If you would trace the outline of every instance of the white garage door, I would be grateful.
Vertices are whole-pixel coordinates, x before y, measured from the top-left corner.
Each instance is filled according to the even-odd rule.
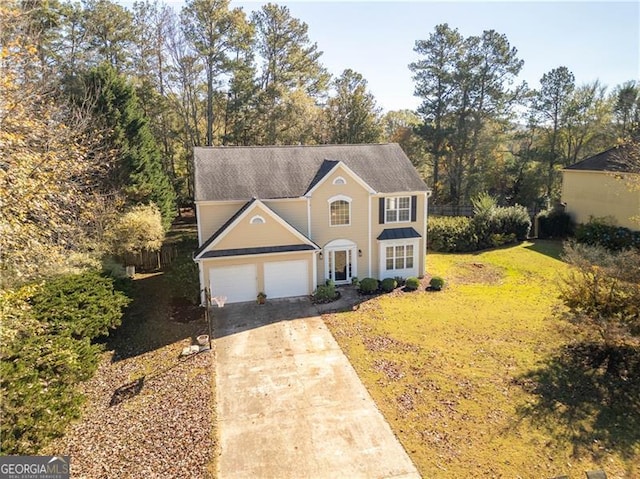
[[[248,301],[255,301],[257,294],[257,268],[255,264],[250,264],[227,267],[210,268],[210,287],[212,296],[227,296],[227,303],[232,303]]]
[[[268,298],[277,298],[307,295],[311,293],[309,290],[308,267],[308,260],[296,260],[294,261],[270,262],[264,264],[264,270],[265,292]]]

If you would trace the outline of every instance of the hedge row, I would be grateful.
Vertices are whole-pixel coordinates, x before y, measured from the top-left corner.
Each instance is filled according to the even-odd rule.
[[[0,433],[1,437],[1,453],[17,455],[34,454],[51,438],[62,434],[69,421],[79,415],[82,398],[75,385],[93,376],[96,369],[102,348],[92,340],[105,334],[120,324],[124,308],[130,300],[121,292],[115,289],[113,280],[94,272],[57,277],[41,285],[28,285],[14,291],[0,291],[0,392],[2,396]]]
[[[531,222],[526,208],[519,206],[511,207],[493,207],[471,218],[465,217],[430,217],[428,224],[428,245],[431,250],[442,252],[470,252],[492,247],[496,247],[526,239],[531,227]]]
[[[640,231],[633,231],[627,228],[609,224],[606,220],[597,218],[592,218],[588,223],[579,225],[576,229],[575,236],[577,242],[595,246],[601,246],[613,251],[618,251],[631,248],[640,248]]]

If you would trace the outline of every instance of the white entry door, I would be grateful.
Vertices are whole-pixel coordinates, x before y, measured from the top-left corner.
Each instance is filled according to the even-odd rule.
[[[307,295],[311,293],[309,287],[309,275],[308,270],[309,264],[308,260],[291,260],[293,261],[270,262],[264,264],[264,276],[265,292],[268,298],[280,298]]]
[[[211,296],[227,296],[226,303],[232,303],[250,301],[256,300],[257,292],[257,268],[255,264],[242,265],[223,267],[214,267],[210,269],[210,282]]]

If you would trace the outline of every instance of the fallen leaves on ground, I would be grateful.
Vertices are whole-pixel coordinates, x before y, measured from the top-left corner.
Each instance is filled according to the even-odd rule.
[[[186,357],[180,357],[181,349],[192,344],[192,338],[207,332],[202,312],[199,321],[179,321],[170,306],[170,293],[161,275],[145,275],[136,280],[136,298],[127,319],[108,342],[109,351],[105,352],[95,376],[81,386],[86,402],[82,417],[68,428],[64,436],[52,442],[42,453],[71,456],[71,477],[85,479],[160,478],[211,478],[215,453],[213,351],[205,351]]]
[[[83,386],[87,399],[86,408],[81,420],[72,425],[65,436],[47,447],[48,453],[71,456],[72,478],[129,478],[152,477],[198,478],[209,477],[207,469],[214,451],[212,410],[212,352],[205,352],[183,359],[177,356],[187,340],[158,350],[112,363],[112,353],[105,353],[97,374]],[[114,395],[125,384],[144,384],[137,393],[128,395],[120,401],[113,401]]]

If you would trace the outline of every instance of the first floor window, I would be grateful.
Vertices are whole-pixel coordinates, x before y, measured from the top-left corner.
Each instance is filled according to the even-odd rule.
[[[386,247],[386,270],[396,270],[413,268],[414,264],[414,260],[413,256],[414,250],[414,245],[396,245]]]

